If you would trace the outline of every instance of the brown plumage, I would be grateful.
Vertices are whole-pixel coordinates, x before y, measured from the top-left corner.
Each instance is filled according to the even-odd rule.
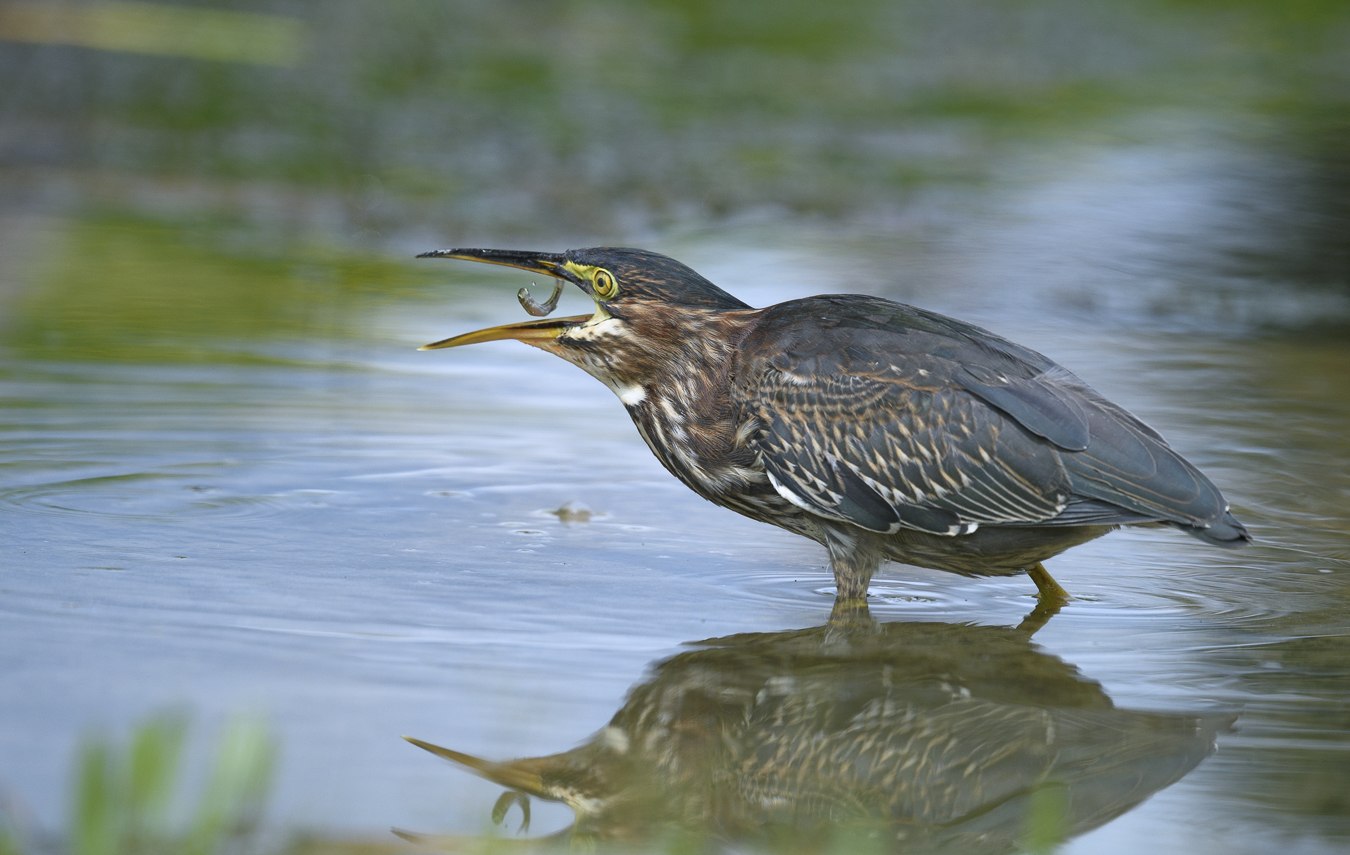
[[[1122,525],[1167,524],[1221,546],[1250,541],[1217,488],[1148,426],[1043,355],[969,324],[907,305],[860,295],[820,295],[754,310],[674,259],[636,249],[594,248],[555,254],[461,248],[425,254],[511,266],[573,282],[596,301],[595,315],[540,320],[480,330],[426,346],[435,349],[511,337],[548,351],[584,369],[617,393],[649,447],[670,472],[709,501],[811,538],[827,547],[840,599],[861,599],[879,563],[887,559],[969,575],[997,575],[1030,571],[1045,601],[1066,597],[1039,562]]]

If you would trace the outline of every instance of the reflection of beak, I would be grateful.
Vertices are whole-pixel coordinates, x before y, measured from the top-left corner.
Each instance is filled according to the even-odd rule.
[[[536,796],[551,797],[545,790],[540,772],[526,767],[530,761],[521,761],[498,763],[436,745],[412,737],[404,736],[406,740],[416,746],[460,765],[497,784]]]
[[[542,344],[554,340],[567,328],[588,321],[591,316],[581,315],[543,320],[528,321],[488,328],[455,336],[422,346],[420,350],[440,349],[491,341],[511,339],[530,344]],[[510,267],[569,281],[576,282],[561,253],[543,253],[513,250],[471,249],[451,249],[419,253],[418,258],[445,258],[480,262]]]

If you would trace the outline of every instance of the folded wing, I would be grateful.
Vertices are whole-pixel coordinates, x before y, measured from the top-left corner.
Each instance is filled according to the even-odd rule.
[[[1168,447],[1160,435],[1044,356],[952,319],[871,297],[815,297],[771,309],[753,334],[768,340],[746,352],[771,354],[739,369],[741,403],[759,423],[756,445],[776,490],[812,513],[883,533],[905,528],[947,535],[964,535],[986,525],[1113,525],[1156,521],[1171,523],[1218,543],[1247,539],[1212,482]]]

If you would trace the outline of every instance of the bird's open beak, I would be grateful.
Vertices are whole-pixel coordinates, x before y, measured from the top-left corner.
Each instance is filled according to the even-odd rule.
[[[553,341],[567,328],[583,323],[591,319],[589,314],[520,322],[492,327],[458,335],[422,346],[420,350],[440,349],[491,341],[509,339],[537,345]],[[562,254],[511,250],[470,249],[452,249],[419,253],[418,258],[446,258],[507,266],[577,283]]]
[[[529,344],[547,343],[554,340],[568,327],[583,323],[590,319],[590,314],[549,319],[521,322],[482,329],[458,335],[421,346],[419,350],[441,349],[497,340],[517,340]]]

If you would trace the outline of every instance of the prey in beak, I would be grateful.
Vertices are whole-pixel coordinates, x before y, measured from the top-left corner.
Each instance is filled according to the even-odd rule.
[[[540,253],[512,250],[470,249],[450,249],[419,253],[418,258],[444,258],[472,261],[510,267],[548,276],[555,281],[553,292],[542,304],[534,300],[527,289],[521,288],[517,296],[523,308],[534,317],[543,317],[555,309],[565,281],[586,288],[583,268],[568,260],[560,253]],[[580,315],[521,322],[487,328],[458,335],[422,346],[418,350],[433,350],[499,340],[516,340],[545,349],[568,329],[594,320],[603,313],[597,302],[596,315]]]

